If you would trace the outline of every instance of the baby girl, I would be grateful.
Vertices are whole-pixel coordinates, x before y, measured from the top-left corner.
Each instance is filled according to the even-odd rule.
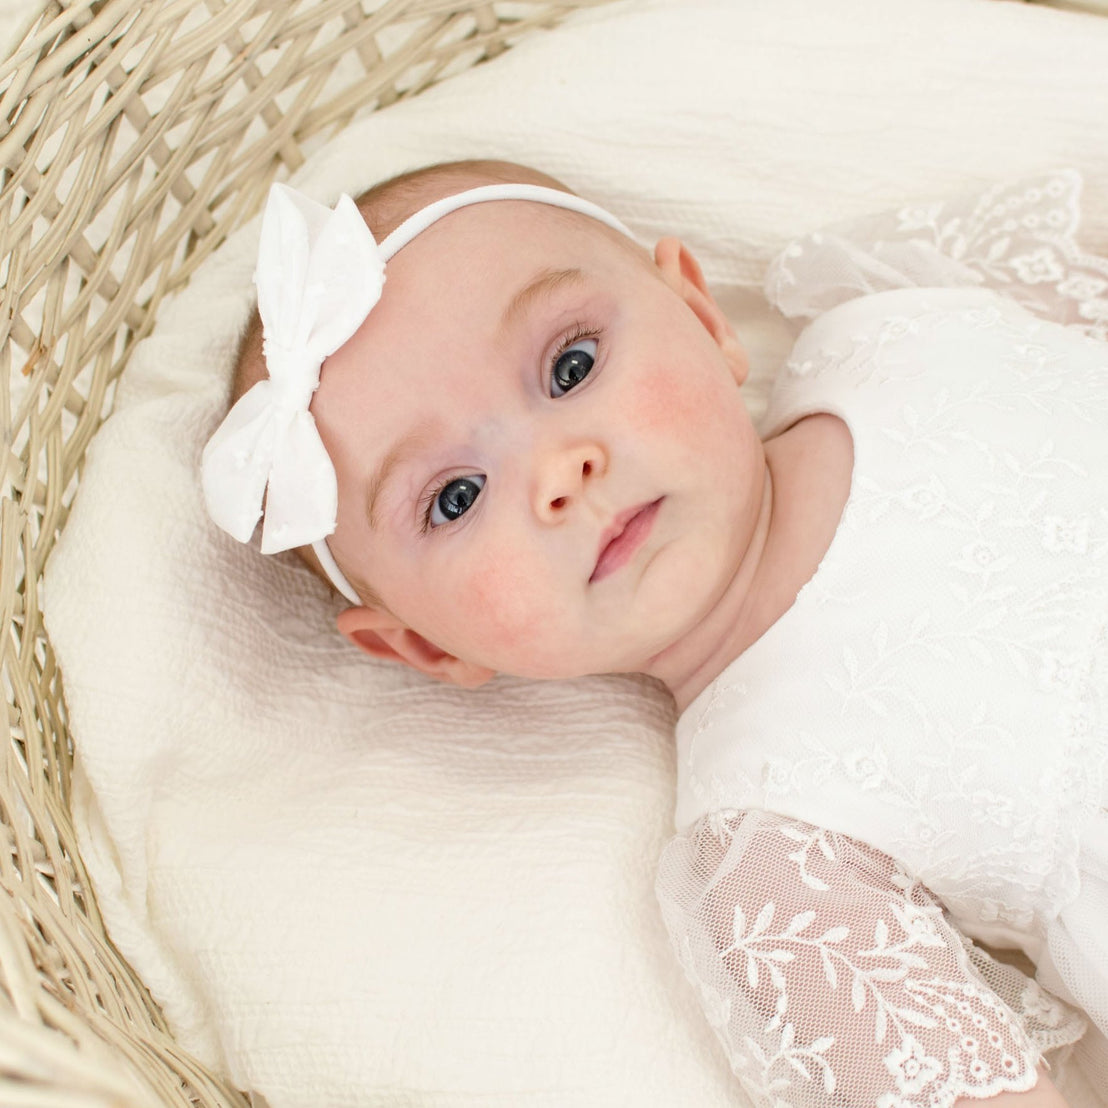
[[[675,949],[747,1093],[759,1105],[1064,1105],[1047,1065],[1074,1048],[1095,1068],[1108,1026],[1108,829],[1101,706],[1106,609],[1101,557],[1108,548],[1108,355],[1103,344],[1037,317],[987,289],[902,289],[850,301],[817,318],[782,369],[765,422],[756,430],[742,397],[748,359],[687,247],[670,237],[645,252],[617,219],[539,172],[507,163],[466,161],[404,175],[330,211],[276,186],[265,217],[257,274],[260,312],[241,343],[230,413],[205,450],[204,489],[215,522],[245,542],[263,515],[262,552],[292,549],[351,602],[337,627],[360,650],[468,688],[503,672],[537,679],[638,671],[663,681],[680,709],[678,830],[661,860],[658,893]],[[1036,962],[1038,982],[984,952],[971,938]]]

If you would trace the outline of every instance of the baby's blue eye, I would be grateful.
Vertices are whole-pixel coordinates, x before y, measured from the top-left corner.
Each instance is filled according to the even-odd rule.
[[[578,340],[558,354],[554,360],[551,375],[551,392],[554,397],[564,395],[588,376],[594,365],[598,346],[596,339],[589,338]]]
[[[458,519],[473,505],[485,483],[484,475],[478,474],[454,479],[445,484],[434,496],[427,517],[427,522],[432,527]]]

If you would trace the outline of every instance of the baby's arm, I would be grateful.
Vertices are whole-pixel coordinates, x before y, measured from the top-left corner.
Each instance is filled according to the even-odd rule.
[[[1006,1004],[972,966],[970,953],[927,889],[903,875],[889,857],[846,837],[760,811],[709,816],[668,845],[659,868],[658,894],[675,949],[744,1087],[758,1106],[785,1101],[807,1108],[828,1108],[928,1104],[943,1108],[976,1104],[1016,1108],[1064,1105],[1052,1084],[1037,1074],[1040,1052],[1012,1011],[1030,997],[1024,1016],[1053,1007],[1049,1045],[1078,1038],[1081,1024],[1011,967],[993,967],[989,980],[1005,993]]]
[[[1067,1103],[1058,1091],[1041,1066],[1038,1082],[1032,1091],[1021,1093],[1003,1093],[985,1100],[973,1100],[961,1098],[955,1103],[954,1108],[1067,1108]]]

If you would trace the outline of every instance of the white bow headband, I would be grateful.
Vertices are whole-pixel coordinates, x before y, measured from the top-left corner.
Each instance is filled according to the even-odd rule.
[[[337,482],[333,467],[308,408],[324,361],[353,335],[382,295],[386,262],[433,222],[462,207],[495,200],[526,200],[568,209],[591,217],[632,238],[627,227],[600,207],[574,195],[541,186],[514,184],[482,186],[441,199],[412,214],[378,245],[354,202],[343,194],[332,211],[286,185],[272,185],[263,218],[255,278],[268,378],[258,382],[238,400],[204,448],[201,484],[212,521],[240,542],[249,542],[265,504],[261,551],[271,554],[309,543],[335,588],[354,605],[361,600],[339,568],[325,540],[337,524]]]

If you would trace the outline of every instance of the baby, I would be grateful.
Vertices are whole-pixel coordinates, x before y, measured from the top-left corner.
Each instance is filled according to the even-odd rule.
[[[1033,531],[1047,548],[1104,543],[1105,455],[1102,427],[1087,408],[1108,389],[1103,346],[1031,316],[986,290],[905,290],[852,302],[817,320],[789,359],[760,435],[741,398],[748,360],[687,247],[668,237],[647,254],[616,219],[537,171],[501,162],[466,162],[434,167],[387,182],[330,214],[285,190],[270,200],[258,263],[259,315],[241,343],[230,414],[205,451],[204,488],[215,521],[245,542],[265,507],[263,552],[292,548],[350,601],[337,627],[359,649],[466,688],[502,672],[538,679],[639,671],[663,681],[679,707],[680,830],[662,857],[658,892],[676,950],[745,1088],[758,1105],[1065,1104],[1040,1064],[1043,1051],[1098,1040],[1108,1026],[1108,952],[1075,924],[1108,877],[1098,671],[1105,607],[1097,573],[1067,549],[1036,553],[1024,587],[1004,575],[1024,554],[996,550],[995,536]],[[1030,954],[1052,993],[963,940],[961,933]],[[1012,433],[1051,424],[1059,445],[1029,462],[1010,450]],[[952,472],[969,466],[972,497],[948,496]],[[1020,809],[1039,774],[1052,802]],[[1038,688],[1052,663],[1059,692]],[[1093,1016],[1092,1029],[1053,993]],[[1000,370],[967,376],[966,360]],[[1086,780],[1065,778],[1082,756]],[[1058,748],[1042,765],[1026,753]]]

